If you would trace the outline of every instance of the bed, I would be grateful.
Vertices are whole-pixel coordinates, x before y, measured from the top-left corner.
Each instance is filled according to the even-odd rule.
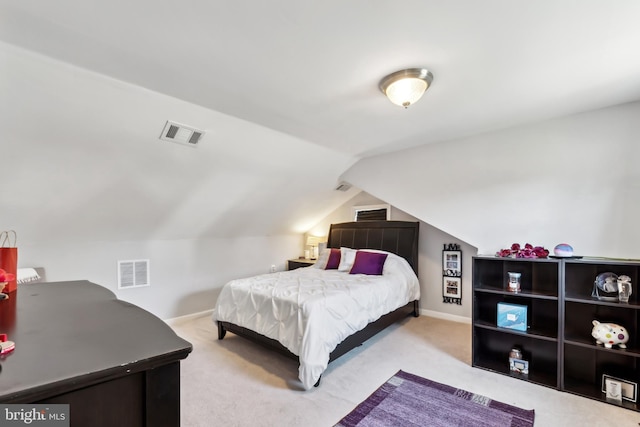
[[[316,265],[289,271],[266,274],[231,281],[224,286],[217,301],[213,316],[218,326],[218,337],[221,341],[228,331],[266,346],[299,361],[299,377],[305,390],[318,385],[323,372],[329,363],[396,322],[410,316],[419,316],[418,249],[419,223],[400,221],[363,221],[335,224],[330,226],[326,251],[321,254]],[[325,270],[327,261],[335,267],[337,252],[339,261],[338,268]],[[375,272],[368,271],[372,265]],[[354,274],[363,271],[367,274]]]

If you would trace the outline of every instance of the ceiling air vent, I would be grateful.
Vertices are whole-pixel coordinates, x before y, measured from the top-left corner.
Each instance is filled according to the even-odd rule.
[[[177,143],[193,147],[196,147],[198,143],[204,134],[204,131],[170,121],[167,121],[160,137],[160,139]]]
[[[351,184],[344,182],[340,182],[336,188],[335,189],[335,190],[344,192],[348,191],[351,187]]]

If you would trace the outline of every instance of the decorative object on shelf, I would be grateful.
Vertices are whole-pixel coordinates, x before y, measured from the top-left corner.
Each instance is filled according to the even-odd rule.
[[[519,243],[513,243],[510,248],[506,249],[502,249],[495,254],[499,257],[518,258],[530,259],[543,258],[547,258],[549,255],[549,251],[541,246],[534,246],[527,242],[522,248]]]
[[[444,244],[442,259],[443,261],[443,303],[457,304],[461,306],[462,270],[462,253],[458,244],[449,243],[451,244]]]
[[[568,258],[573,257],[573,247],[570,245],[565,243],[561,243],[555,246],[553,251],[555,256],[557,257],[564,258]]]
[[[17,271],[16,278],[17,284],[22,284],[40,280],[41,278],[36,269],[28,267],[30,268],[18,268]]]
[[[9,341],[8,338],[7,334],[3,333],[1,334],[0,335],[0,355],[4,355],[14,350],[15,348],[15,344],[13,341]]]
[[[525,305],[514,304],[499,302],[497,305],[497,327],[506,328],[526,332],[527,328],[527,311],[528,307]]]
[[[521,290],[521,273],[517,272],[508,272],[508,279],[507,290],[514,293],[519,293]]]
[[[607,378],[603,381],[605,381],[606,399],[614,403],[622,403],[622,382],[618,381],[611,378]]]
[[[0,269],[6,270],[6,273],[10,274],[12,278],[5,280],[0,280],[0,282],[6,281],[7,283],[4,289],[5,294],[15,291],[17,288],[16,273],[17,275],[17,236],[14,230],[0,232]]]
[[[618,296],[619,301],[623,303],[628,303],[630,297],[632,293],[631,277],[624,275],[620,275],[617,280]]]
[[[602,392],[607,394],[608,399],[608,382],[613,381],[619,383],[620,389],[621,398],[633,402],[637,402],[637,391],[638,387],[637,383],[636,383],[604,374],[602,376]]]
[[[591,336],[596,340],[596,344],[602,344],[607,348],[611,349],[613,345],[618,345],[619,348],[626,349],[626,343],[629,339],[629,334],[625,328],[615,323],[602,323],[596,320],[592,320],[593,327]]]
[[[529,372],[528,361],[524,360],[522,352],[519,348],[515,347],[510,350],[509,356],[509,362],[510,372],[515,374],[522,375],[528,375]]]
[[[509,354],[509,358],[512,359],[522,359],[522,352],[519,348],[515,347],[513,348],[512,348]]]
[[[606,272],[597,275],[594,282],[594,287],[591,296],[603,301],[618,301],[619,296],[617,283],[618,277],[615,273],[610,272]]]

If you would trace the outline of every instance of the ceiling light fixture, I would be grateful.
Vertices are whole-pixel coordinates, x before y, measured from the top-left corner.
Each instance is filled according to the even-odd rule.
[[[419,100],[427,89],[430,87],[433,79],[433,74],[425,68],[414,68],[397,71],[385,77],[380,81],[379,86],[380,90],[387,96],[392,103],[406,108]]]

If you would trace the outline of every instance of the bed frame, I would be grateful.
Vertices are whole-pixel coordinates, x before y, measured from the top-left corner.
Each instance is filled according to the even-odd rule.
[[[335,224],[331,224],[326,247],[333,248],[348,247],[354,249],[379,249],[394,253],[406,259],[418,276],[418,248],[419,222],[391,221],[361,221]],[[343,355],[391,325],[411,315],[419,317],[419,301],[415,300],[381,317],[364,328],[348,337],[339,344],[330,355],[330,362]],[[276,340],[271,339],[253,331],[228,322],[218,321],[218,339],[222,340],[228,331],[260,344],[296,360],[300,359],[292,353]]]

